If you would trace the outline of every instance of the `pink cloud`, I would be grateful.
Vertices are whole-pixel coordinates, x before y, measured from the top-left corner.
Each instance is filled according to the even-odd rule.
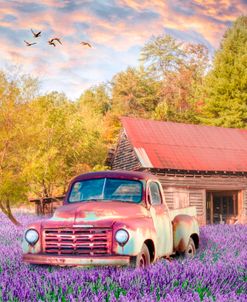
[[[227,27],[226,23],[227,21],[232,22],[240,15],[247,11],[247,5],[244,1],[234,0],[218,0],[220,1],[210,0],[206,1],[200,0],[185,1],[179,0],[172,1],[172,5],[167,1],[159,0],[149,1],[127,0],[120,0],[120,5],[123,7],[127,6],[137,11],[152,10],[160,14],[160,19],[159,17],[156,23],[156,29],[159,33],[162,27],[186,31],[194,30],[206,38],[210,43],[216,47],[219,45],[219,41]],[[192,14],[187,14],[180,12],[175,8],[187,8]]]
[[[156,0],[118,0],[116,5],[119,10],[128,8],[131,13],[119,18],[117,14],[110,18],[111,11],[109,7],[109,19],[106,14],[98,14],[91,9],[87,9],[82,6],[74,10],[68,11],[67,8],[72,1],[43,0],[42,5],[46,8],[40,12],[31,10],[19,10],[22,3],[7,1],[0,8],[0,27],[14,33],[8,37],[0,34],[0,54],[2,61],[10,62],[14,64],[23,64],[25,70],[44,79],[49,79],[50,83],[66,82],[66,76],[73,87],[79,87],[84,78],[88,76],[93,78],[84,82],[83,87],[88,87],[89,83],[93,83],[95,76],[95,81],[104,80],[105,75],[109,74],[109,70],[99,70],[98,66],[104,64],[108,67],[113,64],[111,54],[121,63],[124,69],[129,63],[129,58],[134,61],[133,56],[126,54],[134,46],[142,47],[152,35],[156,36],[164,33],[166,29],[178,30],[185,34],[190,32],[197,33],[203,37],[217,48],[228,23],[247,10],[247,5],[242,1],[232,0],[206,1],[198,0],[188,1],[176,0],[172,1]],[[26,47],[23,42],[24,39],[33,40],[30,28],[37,30],[42,30],[42,38],[35,40],[39,43],[33,47]],[[47,40],[55,36],[61,37],[63,45],[59,45],[55,48],[47,44]],[[147,20],[143,17],[136,20],[134,16],[141,16],[146,12],[154,13],[154,17]],[[92,49],[81,46],[79,42],[86,39],[93,45]],[[11,22],[3,16],[13,16],[17,18]],[[32,1],[28,0],[23,3],[32,5]],[[75,0],[75,4],[82,3]],[[79,26],[82,24],[87,26]]]

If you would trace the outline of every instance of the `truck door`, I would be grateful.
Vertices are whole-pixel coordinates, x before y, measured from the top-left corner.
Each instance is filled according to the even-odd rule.
[[[153,221],[154,227],[156,231],[157,238],[156,247],[156,255],[159,257],[166,255],[170,255],[173,250],[173,244],[172,227],[170,219],[168,213],[168,209],[165,202],[162,198],[161,189],[159,183],[151,180],[148,184],[148,200],[150,204],[150,211]]]

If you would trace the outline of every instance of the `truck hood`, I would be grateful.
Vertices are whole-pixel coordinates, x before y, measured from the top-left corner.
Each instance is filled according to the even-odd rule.
[[[112,226],[115,221],[125,221],[129,219],[144,217],[148,217],[148,212],[143,204],[137,204],[124,202],[104,201],[90,201],[88,202],[84,202],[72,204],[65,205],[58,208],[51,219],[46,220],[45,224],[46,228],[48,223],[51,227],[56,224],[57,226],[66,225],[82,225],[91,226],[89,225],[98,226],[103,226],[108,227]]]

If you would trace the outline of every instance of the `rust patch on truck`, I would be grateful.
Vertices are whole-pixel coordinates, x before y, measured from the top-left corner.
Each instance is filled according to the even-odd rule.
[[[196,218],[192,216],[179,214],[175,217],[173,221],[173,234],[174,250],[180,252],[184,252],[188,244],[189,240],[189,238],[194,234],[198,234],[199,236],[199,227]]]
[[[178,209],[170,212],[165,202],[161,185],[155,176],[147,173],[122,171],[104,171],[84,174],[77,177],[71,182],[63,205],[56,210],[52,218],[31,225],[27,228],[37,230],[39,237],[38,241],[33,244],[29,242],[32,238],[24,238],[22,243],[23,253],[23,260],[28,263],[46,264],[66,266],[111,265],[129,265],[131,260],[139,255],[145,243],[148,248],[152,261],[162,257],[168,257],[175,251],[184,251],[192,234],[199,234],[199,228],[196,219],[190,213],[195,213],[195,208]],[[157,198],[157,190],[160,190],[160,203],[154,203],[153,199]],[[151,186],[156,187],[156,193],[151,191]],[[75,183],[77,191],[73,190]],[[82,192],[79,192],[77,188],[81,188]]]

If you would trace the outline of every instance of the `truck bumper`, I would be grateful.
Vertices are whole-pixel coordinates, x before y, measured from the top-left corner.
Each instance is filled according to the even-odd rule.
[[[89,257],[67,256],[53,255],[35,254],[24,254],[23,256],[23,260],[25,263],[34,264],[59,265],[57,266],[122,266],[129,265],[130,263],[130,257],[128,256],[101,256]]]

